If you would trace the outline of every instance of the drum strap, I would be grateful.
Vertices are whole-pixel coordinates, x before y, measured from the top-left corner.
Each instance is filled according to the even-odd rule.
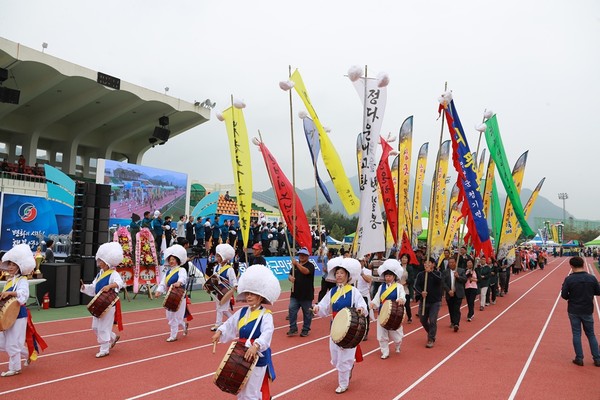
[[[352,290],[352,286],[347,284],[343,287],[338,289],[331,297],[331,304],[333,304],[343,295],[344,295]]]
[[[246,313],[243,323],[241,319],[238,325],[238,329],[244,326],[255,319],[256,321],[254,324],[253,328],[245,344],[249,348],[252,343],[250,343],[254,333],[256,330],[265,312],[265,308],[261,307],[260,311],[256,317],[257,318],[252,318],[255,312],[250,312],[250,308],[248,306]]]
[[[397,289],[397,283],[394,283],[383,292],[380,297],[380,301],[382,304],[392,292]]]
[[[20,276],[18,277],[13,279],[7,283],[4,287],[2,291],[5,292],[10,291],[14,291],[13,287],[17,288],[16,287],[18,283],[23,277],[24,276]]]
[[[174,274],[178,273],[181,268],[179,267],[174,269],[166,276],[165,281],[168,286],[169,279],[170,280],[174,275]]]

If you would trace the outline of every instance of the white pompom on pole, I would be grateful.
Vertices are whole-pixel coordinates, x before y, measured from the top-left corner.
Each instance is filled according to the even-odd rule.
[[[488,110],[487,108],[484,112],[484,118],[487,119],[491,118],[494,115],[493,110]]]
[[[485,132],[487,129],[487,125],[484,123],[482,123],[475,126],[475,129],[480,132]]]
[[[389,131],[386,141],[389,143],[391,143],[396,141],[396,137],[390,132]]]
[[[393,151],[390,151],[389,155],[391,156],[395,156],[400,154],[400,152],[396,150],[391,150]]]
[[[246,105],[243,99],[239,99],[237,98],[233,100],[233,105],[235,108],[242,109],[246,107]]]
[[[360,66],[354,65],[348,70],[348,78],[353,82],[354,82],[363,76],[364,71],[363,70]]]
[[[295,85],[295,82],[294,82],[290,80],[285,80],[287,81],[281,81],[279,82],[279,86],[282,90],[287,91],[291,90]]]
[[[450,91],[445,91],[438,99],[439,103],[444,106],[447,106],[452,100],[452,92]]]
[[[300,112],[299,110],[298,117],[301,119],[307,118],[308,117],[308,113],[304,110],[301,110]]]
[[[256,146],[260,146],[261,142],[258,138],[254,137],[252,139],[252,143],[256,145]]]
[[[390,82],[390,78],[388,74],[384,72],[380,72],[377,76],[378,86],[380,88],[386,87],[389,83]]]
[[[220,121],[224,121],[224,118],[222,114],[218,112],[215,115],[218,120]]]

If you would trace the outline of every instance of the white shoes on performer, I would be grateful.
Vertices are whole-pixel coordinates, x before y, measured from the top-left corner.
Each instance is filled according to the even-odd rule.
[[[188,325],[187,321],[184,326],[183,333],[184,336],[187,336],[188,334],[189,323]]]
[[[177,338],[169,337],[170,338],[166,339],[166,342],[172,342],[177,341]]]
[[[18,371],[13,371],[9,370],[9,371],[2,372],[0,375],[2,377],[8,377],[20,374],[20,370]]]
[[[98,352],[95,356],[97,358],[101,358],[105,357],[109,355],[109,352],[107,351],[102,351]]]
[[[379,358],[384,359],[388,359],[389,358],[389,354],[385,355],[381,355],[381,357]]]
[[[348,390],[348,387],[342,387],[340,386],[336,388],[335,393],[337,394],[341,394]]]
[[[400,353],[400,349],[401,345],[402,344],[398,343],[395,346],[395,351],[396,353]]]

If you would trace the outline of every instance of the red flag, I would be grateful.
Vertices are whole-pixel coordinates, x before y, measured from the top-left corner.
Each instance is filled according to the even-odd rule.
[[[417,265],[419,264],[416,256],[411,246],[411,244],[409,238],[408,238],[406,230],[404,230],[403,233],[400,255],[407,253],[409,257],[409,259],[408,263],[410,264]]]
[[[392,148],[384,138],[380,136],[380,141],[383,151],[380,161],[377,168],[377,177],[383,201],[388,223],[395,243],[398,243],[398,211],[396,201],[396,195],[388,159],[389,155],[392,150]]]
[[[291,232],[295,226],[293,234],[296,241],[301,247],[305,247],[312,253],[312,239],[308,222],[303,206],[293,187],[279,166],[276,160],[262,141],[259,146],[265,162],[266,167],[269,173],[278,203],[279,207],[287,226]],[[293,200],[295,196],[295,214],[296,220],[294,225]]]

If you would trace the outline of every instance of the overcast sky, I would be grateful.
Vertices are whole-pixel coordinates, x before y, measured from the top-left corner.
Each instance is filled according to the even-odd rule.
[[[246,1],[144,1],[105,0],[101,2],[46,0],[0,0],[0,36],[39,50],[46,41],[48,54],[159,92],[169,86],[169,95],[191,102],[208,98],[217,103],[216,112],[228,107],[231,95],[244,99],[247,105],[244,113],[251,137],[260,129],[265,143],[291,178],[289,95],[278,87],[278,82],[288,77],[288,65],[300,70],[312,101],[323,124],[331,128],[330,137],[342,159],[348,176],[356,175],[355,141],[362,124],[361,103],[350,81],[344,76],[351,65],[367,65],[370,77],[385,71],[391,77],[382,133],[392,132],[397,136],[402,120],[414,114],[413,156],[424,141],[429,143],[429,183],[440,136],[437,100],[447,81],[474,152],[479,134],[474,128],[487,108],[496,112],[510,165],[525,151],[529,153],[523,186],[532,189],[546,176],[541,194],[562,207],[558,192],[568,192],[566,210],[577,218],[600,220],[600,190],[597,174],[600,158],[600,138],[597,120],[600,89],[600,3],[596,0],[411,1]],[[167,144],[147,152],[143,164],[188,173],[190,178],[206,183],[234,183],[225,126],[213,116],[211,121],[170,140]],[[294,92],[293,103],[297,187],[312,187],[312,170],[298,113],[304,107]],[[254,190],[264,190],[270,185],[262,159],[257,151],[253,152]],[[450,137],[445,129],[444,140]]]

